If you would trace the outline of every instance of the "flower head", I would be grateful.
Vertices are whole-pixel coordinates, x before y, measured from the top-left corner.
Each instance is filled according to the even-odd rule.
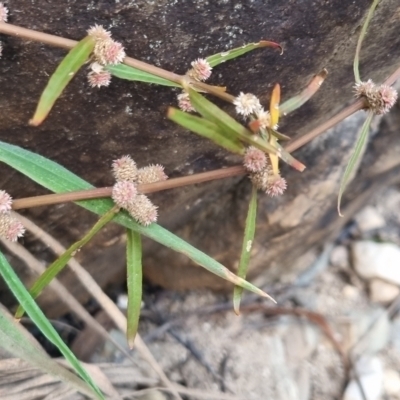
[[[135,183],[128,181],[119,181],[113,186],[112,193],[112,199],[114,200],[115,204],[122,208],[126,209],[134,202],[137,195],[137,189]]]
[[[188,112],[196,111],[194,107],[192,106],[189,95],[187,92],[182,92],[177,96],[179,108],[183,111]]]
[[[161,181],[164,181],[168,179],[168,177],[164,172],[164,168],[162,165],[156,164],[158,165],[150,165],[146,167],[142,168],[141,167],[138,171],[137,183],[140,184],[144,184],[153,183]]]
[[[287,182],[285,178],[283,178],[278,174],[279,175],[274,175],[269,178],[268,184],[266,190],[266,194],[267,194],[272,197],[278,196],[283,194],[287,187]]]
[[[157,221],[158,212],[157,211],[157,207],[150,201],[148,197],[142,194],[138,194],[136,197],[134,202],[129,206],[128,211],[135,220],[142,225],[147,226],[152,223]]]
[[[362,97],[366,100],[368,107],[374,114],[379,115],[387,113],[392,107],[396,103],[398,95],[396,90],[394,88],[387,85],[382,85],[378,86],[374,84],[371,80],[367,80],[369,81],[357,83],[354,87],[355,92],[355,96],[358,98]]]
[[[105,65],[113,65],[121,63],[124,59],[126,55],[122,44],[109,38],[107,39],[97,40],[93,52],[96,59],[100,64]]]
[[[250,179],[255,187],[259,189],[264,191],[267,190],[269,179],[272,173],[272,169],[268,164],[266,167],[259,171],[250,174]]]
[[[2,2],[0,2],[0,22],[7,22],[8,18],[8,9],[6,8]]]
[[[253,113],[257,113],[258,111],[262,109],[259,99],[254,95],[250,93],[246,94],[242,92],[234,99],[233,103],[236,107],[236,112],[246,117],[247,116]]]
[[[212,68],[206,59],[201,59],[199,58],[191,63],[192,67],[187,73],[190,77],[198,81],[205,81],[211,76]]]
[[[267,158],[264,152],[252,146],[251,146],[246,149],[246,151],[244,157],[244,166],[248,172],[258,172],[262,170],[267,164]]]
[[[15,242],[18,238],[23,236],[25,232],[25,228],[23,227],[22,223],[15,218],[8,212],[0,214],[0,236],[7,240]]]
[[[4,190],[0,190],[0,213],[3,213],[7,212],[11,210],[12,200],[11,196],[5,191]]]
[[[261,128],[265,128],[263,129],[270,127],[271,123],[271,116],[269,112],[264,110],[265,109],[261,109],[258,113],[257,111],[257,118],[259,122]]]
[[[113,161],[112,165],[113,175],[117,181],[129,181],[133,182],[137,180],[138,170],[136,164],[129,155],[127,155]]]
[[[104,70],[100,72],[90,71],[87,76],[89,84],[92,87],[97,87],[99,88],[103,86],[108,87],[111,81],[111,73],[108,71]]]
[[[96,40],[104,40],[111,39],[111,33],[104,28],[103,26],[96,24],[88,30],[87,31],[88,35],[92,37]]]

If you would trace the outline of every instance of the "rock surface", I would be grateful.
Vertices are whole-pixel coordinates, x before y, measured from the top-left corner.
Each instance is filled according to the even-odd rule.
[[[352,99],[352,64],[359,28],[370,6],[370,0],[335,0],[328,2],[274,2],[248,1],[236,4],[226,1],[131,1],[83,3],[77,0],[58,2],[15,0],[10,5],[10,23],[76,39],[81,38],[90,26],[97,23],[112,29],[114,38],[123,42],[129,55],[183,74],[192,60],[262,39],[270,39],[281,43],[285,49],[283,57],[271,50],[259,50],[217,68],[210,83],[226,85],[231,93],[254,92],[267,105],[272,84],[280,81],[284,100],[299,92],[315,73],[326,67],[330,73],[322,88],[308,104],[282,121],[282,131],[294,137],[299,137],[331,116]],[[4,50],[0,61],[1,101],[0,139],[36,152],[58,162],[97,186],[110,185],[112,181],[109,169],[112,160],[129,152],[141,167],[151,162],[162,163],[171,177],[215,169],[239,161],[207,142],[179,128],[165,118],[167,107],[176,104],[176,92],[167,88],[115,80],[107,90],[88,89],[84,72],[77,75],[42,126],[34,128],[27,125],[44,85],[65,51],[1,34]],[[282,170],[289,183],[287,194],[281,199],[260,198],[258,227],[250,278],[265,272],[271,282],[287,274],[298,273],[290,268],[294,260],[309,249],[335,234],[347,220],[336,217],[336,198],[339,182],[365,114],[360,113],[296,153],[297,157],[307,165],[307,170],[301,174],[284,166]],[[237,264],[249,193],[249,181],[235,178],[167,192],[152,197],[160,207],[160,223],[234,270]],[[356,183],[349,188],[344,210],[348,218],[365,204],[371,194],[398,178],[398,122],[392,116],[371,143]],[[361,56],[362,76],[379,81],[390,74],[400,62],[399,9],[397,0],[382,0],[373,19]],[[186,258],[147,241],[145,263],[147,277],[153,282],[168,287],[182,289],[198,287],[226,288],[226,284],[200,268],[195,268]],[[102,286],[119,285],[125,278],[124,241],[123,230],[110,225],[77,256]],[[97,218],[73,205],[35,208],[25,213],[67,246],[90,228]],[[15,199],[47,192],[5,166],[0,167],[0,188],[9,191]],[[40,304],[54,316],[63,313],[66,309],[52,293],[44,293]],[[72,273],[66,271],[62,276],[63,283],[82,301],[88,298]],[[51,260],[53,255],[46,253],[46,247],[28,235],[24,242],[40,259]],[[24,266],[12,259],[14,268],[23,276]],[[10,296],[2,296],[0,300],[10,304]]]

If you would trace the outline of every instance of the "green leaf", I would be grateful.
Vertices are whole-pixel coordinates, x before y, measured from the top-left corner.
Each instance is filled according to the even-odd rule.
[[[257,188],[253,186],[249,206],[246,222],[241,254],[239,266],[237,275],[245,280],[247,272],[250,258],[251,250],[254,239],[256,222],[257,208]],[[240,314],[240,304],[243,290],[240,286],[235,286],[233,296],[233,304],[235,313],[238,315]]]
[[[267,153],[278,155],[283,161],[288,162],[291,166],[300,171],[304,170],[305,166],[297,160],[295,159],[286,151],[283,148],[279,151],[273,146],[244,127],[233,118],[203,96],[188,86],[184,89],[188,91],[192,105],[203,117],[217,125],[235,140],[241,141],[249,145],[251,145]],[[291,163],[293,159],[295,162]]]
[[[292,112],[300,107],[312,97],[318,90],[324,81],[328,73],[326,69],[323,69],[318,75],[314,76],[305,89],[298,95],[288,100],[280,105],[280,112],[281,116],[286,115]]]
[[[23,307],[31,319],[36,325],[47,339],[56,346],[70,364],[86,383],[92,388],[96,398],[104,399],[104,397],[99,389],[85,369],[81,365],[75,356],[68,347],[62,340],[22,283],[2,253],[0,253],[0,273],[6,283],[18,301]]]
[[[73,48],[69,52],[59,65],[56,70],[50,78],[46,87],[41,96],[35,113],[33,117],[30,121],[30,125],[37,126],[41,124],[47,116],[54,104],[65,88],[81,67],[88,59],[94,48],[95,42],[93,38],[88,36],[83,39]]]
[[[356,144],[355,149],[348,163],[341,181],[338,198],[337,207],[338,212],[341,217],[342,215],[340,209],[342,196],[346,188],[348,183],[353,175],[354,169],[358,166],[365,149],[366,141],[369,132],[369,128],[373,117],[373,113],[369,112],[367,117],[361,129],[361,131]]]
[[[127,283],[128,297],[127,320],[127,332],[126,332],[128,344],[131,349],[134,347],[135,338],[138,328],[142,299],[142,252],[141,235],[131,229],[127,229]]]
[[[13,319],[1,306],[0,308],[0,346],[8,352],[19,358],[24,360],[44,372],[67,383],[80,392],[91,397],[93,396],[93,389],[75,375],[48,356],[45,352],[20,324]]]
[[[37,154],[13,145],[8,144],[0,141],[0,160],[39,184],[56,193],[61,193],[87,189],[92,189],[93,186],[58,164]],[[125,212],[120,212],[113,220],[126,228],[132,229],[140,234],[148,237],[173,250],[186,255],[193,261],[216,275],[233,283],[264,297],[269,297],[267,294],[250,283],[238,277],[221,264],[215,260],[178,237],[167,230],[156,224],[145,227],[137,223]],[[77,202],[77,204],[95,213],[103,215],[113,207],[113,203],[111,199],[98,199],[96,200],[87,200]]]
[[[279,49],[282,55],[283,49],[278,43],[262,40],[256,43],[251,43],[234,49],[219,53],[213,55],[206,58],[207,62],[209,63],[212,68],[224,62],[238,57],[246,53],[258,48],[266,47],[270,47]]]
[[[103,215],[84,237],[69,247],[61,256],[56,259],[34,283],[29,291],[32,297],[35,298],[40,295],[44,288],[58,275],[73,256],[77,252],[93,238],[104,226],[114,218],[115,214],[119,211],[119,207],[114,207]],[[17,310],[15,316],[16,319],[20,319],[24,314],[24,310],[20,304]]]
[[[181,87],[179,84],[138,69],[124,64],[119,64],[115,65],[110,65],[105,67],[111,74],[121,79],[133,81],[138,81],[142,82],[155,84],[172,87]]]
[[[375,10],[379,2],[379,0],[374,0],[368,12],[367,18],[366,19],[362,27],[358,41],[355,54],[353,65],[354,74],[356,83],[360,83],[361,81],[359,69],[359,58],[363,41],[369,24],[373,16]]]
[[[241,142],[235,141],[231,138],[225,136],[221,128],[212,122],[200,117],[184,112],[172,107],[170,107],[168,111],[167,117],[176,123],[196,133],[201,136],[211,140],[219,146],[233,153],[244,154],[245,147]]]

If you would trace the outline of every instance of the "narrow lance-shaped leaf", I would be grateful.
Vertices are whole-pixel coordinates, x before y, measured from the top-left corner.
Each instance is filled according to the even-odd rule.
[[[352,176],[355,168],[359,165],[360,159],[363,155],[366,143],[366,139],[368,138],[369,128],[373,117],[373,113],[369,112],[367,117],[363,125],[354,150],[347,165],[343,176],[341,181],[338,198],[337,207],[338,212],[340,216],[342,216],[340,208],[341,206],[341,200],[348,183]]]
[[[167,117],[178,124],[196,133],[201,136],[211,140],[218,145],[233,153],[243,154],[245,146],[240,142],[228,137],[223,133],[221,128],[212,122],[200,117],[192,115],[174,108],[169,107]]]
[[[61,353],[81,377],[91,388],[96,398],[104,399],[104,397],[100,390],[87,372],[82,366],[74,355],[55,330],[22,283],[2,253],[0,251],[0,273],[6,283],[16,298],[26,311],[31,319],[46,338],[58,348]]]
[[[110,65],[105,67],[112,75],[118,78],[133,81],[138,81],[148,83],[155,84],[172,87],[181,87],[179,84],[152,74],[124,64],[119,64],[115,65]]]
[[[286,115],[292,112],[300,107],[312,97],[319,89],[326,77],[328,73],[326,69],[323,69],[320,73],[313,77],[306,88],[299,94],[283,103],[280,106],[280,115]]]
[[[32,297],[35,298],[40,295],[44,288],[58,275],[73,256],[78,251],[86,244],[109,222],[114,218],[115,214],[119,211],[119,207],[114,207],[102,216],[99,220],[84,237],[69,247],[61,256],[56,259],[34,283],[29,291]],[[24,308],[20,305],[17,310],[15,316],[16,319],[20,319],[24,313]]]
[[[272,92],[270,102],[270,112],[271,124],[272,128],[276,129],[279,121],[279,114],[280,92],[280,85],[276,84]],[[269,156],[271,163],[272,170],[274,174],[279,174],[279,160],[278,156],[273,154],[269,154]],[[277,139],[274,135],[270,133],[269,138],[269,142],[271,146],[277,148],[278,143]]]
[[[246,278],[249,263],[250,259],[251,250],[254,239],[256,222],[257,208],[257,188],[253,186],[249,206],[246,222],[239,267],[237,272],[238,276],[244,279]],[[233,296],[233,304],[235,313],[239,316],[240,310],[240,304],[243,290],[240,286],[235,286]]]
[[[26,361],[35,367],[48,374],[67,383],[78,391],[88,396],[93,396],[93,389],[72,372],[62,366],[49,356],[38,343],[36,343],[27,331],[17,322],[0,305],[0,346],[8,352],[12,353],[14,356]]]
[[[94,188],[90,184],[58,164],[37,154],[13,145],[8,144],[0,141],[0,160],[51,191],[58,193],[68,192]],[[187,256],[195,263],[203,267],[218,276],[257,294],[264,297],[269,297],[265,292],[259,289],[250,283],[238,277],[221,264],[215,260],[167,230],[154,223],[146,227],[136,223],[126,212],[120,212],[113,221],[127,228],[132,229],[141,234],[150,238],[171,249]],[[103,215],[113,207],[113,202],[109,199],[79,201],[77,204],[95,213]]]
[[[198,93],[194,90],[187,86],[184,89],[188,91],[192,105],[202,116],[219,126],[235,139],[258,148],[267,153],[277,154],[284,160],[296,160],[293,164],[288,164],[301,171],[305,169],[304,165],[292,157],[283,149],[279,151],[264,140],[254,134],[239,123],[233,118],[203,96]]]
[[[88,59],[94,48],[95,42],[93,38],[88,36],[83,39],[73,48],[69,52],[59,65],[56,70],[49,79],[48,83],[41,96],[35,113],[32,119],[29,121],[30,125],[37,126],[41,124],[47,116],[54,104],[65,88],[81,67]]]
[[[127,285],[128,297],[127,320],[127,330],[126,334],[129,347],[132,349],[134,345],[135,338],[138,328],[141,307],[142,299],[142,252],[141,235],[131,229],[127,229]]]
[[[279,49],[279,50],[282,55],[283,51],[281,46],[277,43],[269,41],[262,40],[256,43],[252,43],[236,48],[223,52],[218,53],[213,55],[206,58],[207,62],[209,63],[212,68],[224,62],[238,57],[257,48],[270,47],[275,49]]]
[[[359,69],[359,58],[362,45],[369,24],[373,16],[375,9],[377,6],[379,2],[379,0],[374,0],[368,12],[368,13],[367,17],[362,27],[358,41],[355,54],[353,65],[354,74],[356,83],[360,83],[361,81]]]

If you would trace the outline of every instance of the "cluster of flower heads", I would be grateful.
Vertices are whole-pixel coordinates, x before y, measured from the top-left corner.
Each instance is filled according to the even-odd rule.
[[[247,171],[254,186],[263,191],[269,196],[274,197],[283,194],[287,187],[287,183],[285,179],[278,174],[274,173],[266,154],[262,151],[250,145],[246,150],[244,157],[244,166]]]
[[[0,22],[7,22],[8,16],[8,10],[4,5],[4,4],[0,2]],[[1,58],[2,50],[2,45],[0,41],[0,56]]]
[[[398,97],[397,91],[393,87],[386,85],[377,85],[370,80],[358,83],[354,86],[355,96],[358,98],[363,98],[366,100],[368,107],[373,113],[377,115],[386,114],[393,106],[396,102]]]
[[[212,72],[212,68],[208,61],[204,59],[199,58],[191,63],[192,68],[187,71],[186,75],[196,81],[201,82],[206,81],[210,77]],[[195,111],[195,110],[190,101],[189,94],[186,92],[182,92],[177,96],[179,108],[183,111],[188,112]]]
[[[14,242],[24,235],[25,229],[20,221],[15,218],[11,213],[12,197],[6,192],[0,189],[0,237],[1,237]]]
[[[91,87],[109,86],[111,79],[111,73],[105,69],[104,66],[109,65],[113,65],[121,63],[124,59],[126,55],[122,44],[116,41],[111,38],[111,33],[101,26],[96,24],[87,31],[88,35],[95,39],[95,45],[93,53],[94,61],[90,66],[91,70],[88,75],[88,80]]]
[[[266,128],[270,127],[271,122],[270,113],[263,108],[258,98],[254,94],[241,92],[234,100],[233,103],[235,106],[237,114],[241,115],[246,118],[252,115],[254,115],[258,121],[260,128]],[[273,129],[277,129],[279,127],[274,125]]]
[[[164,171],[163,165],[152,165],[142,168],[137,168],[137,166],[130,156],[124,156],[119,159],[114,161],[112,165],[113,174],[117,183],[113,186],[112,197],[116,205],[127,210],[134,219],[142,225],[147,226],[156,221],[158,216],[157,207],[151,202],[147,196],[138,192],[137,185],[157,182],[167,180],[168,178]]]

